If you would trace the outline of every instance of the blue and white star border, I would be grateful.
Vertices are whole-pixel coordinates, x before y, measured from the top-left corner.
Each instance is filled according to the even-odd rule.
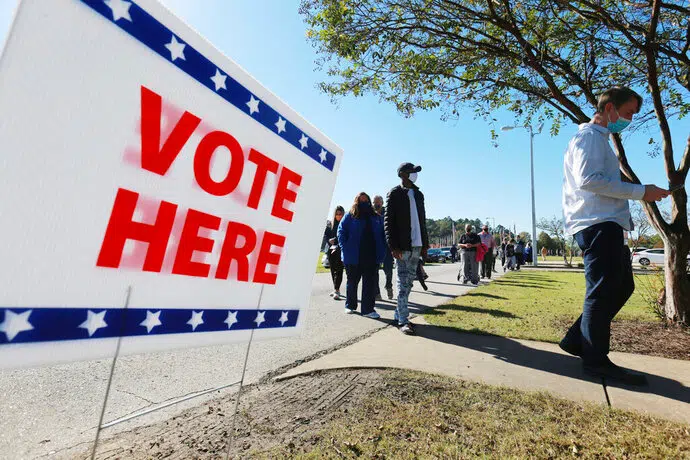
[[[334,168],[336,157],[283,116],[199,52],[133,1],[121,0],[80,0],[87,5],[154,52],[158,54],[204,86],[261,124],[269,130],[332,172]]]
[[[211,332],[260,329],[295,328],[299,314],[298,309],[191,309],[101,308],[0,308],[0,345],[11,343],[30,343],[120,337]]]

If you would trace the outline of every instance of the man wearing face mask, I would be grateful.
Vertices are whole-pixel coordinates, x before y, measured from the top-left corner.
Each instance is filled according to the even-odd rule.
[[[588,123],[581,124],[577,133],[570,141],[564,159],[563,205],[566,231],[573,235],[584,256],[586,292],[582,314],[572,326],[559,346],[565,351],[582,358],[584,371],[588,374],[630,384],[642,385],[646,383],[645,376],[628,371],[613,364],[608,358],[611,321],[633,293],[634,287],[630,253],[624,243],[624,231],[633,228],[628,200],[658,201],[669,195],[668,191],[652,185],[634,184],[622,181],[618,159],[609,143],[609,135],[619,133],[631,123],[633,116],[641,110],[642,98],[630,88],[615,87],[606,91],[599,97],[594,118]]]
[[[413,326],[409,321],[408,299],[416,274],[416,269],[420,256],[424,258],[429,247],[424,204],[424,196],[414,184],[422,168],[411,163],[402,163],[398,169],[398,177],[402,180],[402,184],[393,188],[388,194],[385,212],[385,230],[387,243],[396,262],[398,285],[398,295],[395,316],[401,331],[405,334],[414,334]]]

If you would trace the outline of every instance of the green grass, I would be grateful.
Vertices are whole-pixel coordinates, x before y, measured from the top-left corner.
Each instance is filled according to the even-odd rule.
[[[563,263],[564,261],[562,256],[556,256],[550,255],[546,257],[546,261],[549,262],[559,262]],[[579,263],[583,263],[583,259],[581,256],[577,256],[572,258],[572,263],[575,267]],[[541,254],[540,256],[539,254],[538,262],[542,262]],[[569,261],[569,257],[568,255],[568,259]]]
[[[550,342],[558,342],[561,338],[563,331],[558,328],[558,320],[574,321],[581,312],[585,289],[585,281],[583,273],[522,271],[523,272],[511,272],[487,285],[481,286],[447,304],[431,309],[424,317],[430,324],[456,328],[463,331]],[[656,317],[644,301],[640,294],[636,292],[615,319],[657,322]]]
[[[317,260],[316,267],[316,273],[330,273],[330,269],[323,267],[322,263],[321,262],[322,258],[325,253],[324,252],[320,252]]]
[[[561,458],[571,457],[594,458],[690,458],[690,433],[687,426],[634,413],[611,409],[590,403],[581,404],[554,397],[545,393],[533,393],[474,383],[424,373],[388,370],[383,384],[354,407],[334,411],[324,428],[296,445],[292,443],[258,454],[263,458],[305,458],[309,459],[362,458],[416,459],[421,458]]]

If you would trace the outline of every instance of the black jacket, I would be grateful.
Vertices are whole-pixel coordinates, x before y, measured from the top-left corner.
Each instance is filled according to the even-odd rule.
[[[395,186],[388,194],[385,208],[384,225],[387,243],[391,250],[411,250],[411,238],[410,201],[408,195],[408,190],[400,186]],[[424,196],[418,188],[414,187],[414,194],[419,220],[423,248],[429,248],[424,201]]]

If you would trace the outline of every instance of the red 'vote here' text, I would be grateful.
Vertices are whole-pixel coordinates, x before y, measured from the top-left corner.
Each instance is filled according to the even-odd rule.
[[[236,264],[233,272],[237,280],[274,285],[278,275],[268,267],[280,265],[280,250],[285,244],[285,236],[265,231],[260,237],[254,229],[242,223],[230,221],[223,224],[220,217],[192,209],[178,213],[178,205],[165,201],[161,201],[153,223],[138,222],[134,219],[139,193],[120,188],[116,196],[97,262],[100,267],[119,268],[127,240],[147,244],[146,252],[141,270],[151,272],[161,272],[175,219],[185,219],[172,267],[172,274],[221,279],[228,279],[231,273],[231,264]],[[290,222],[295,214],[287,207],[296,201],[297,193],[290,187],[299,187],[302,179],[300,175],[255,149],[250,149],[246,159],[241,144],[230,134],[223,131],[212,131],[203,136],[195,149],[192,174],[199,187],[213,197],[225,197],[233,193],[239,185],[247,160],[255,165],[256,170],[246,204],[248,208],[257,209],[261,203],[269,174],[278,178],[271,208],[271,216]],[[162,97],[142,85],[141,93],[141,168],[161,176],[165,176],[201,122],[199,117],[185,111],[165,139],[161,142]],[[230,154],[230,165],[222,180],[216,181],[210,176],[213,156],[221,146]],[[216,243],[213,239],[200,235],[200,230],[205,236],[211,231],[220,231],[223,236],[218,259],[214,265],[193,260],[194,253],[211,254]]]

